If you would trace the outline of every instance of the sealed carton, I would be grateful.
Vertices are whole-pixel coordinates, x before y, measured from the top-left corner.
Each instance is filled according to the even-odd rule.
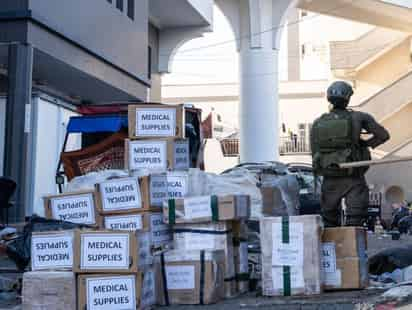
[[[234,254],[235,270],[236,276],[235,274],[237,289],[237,291],[242,294],[248,292],[249,288],[249,279],[248,256],[248,245],[247,241],[239,241],[238,243],[234,241]]]
[[[235,269],[232,227],[231,222],[217,222],[219,223],[201,224],[179,224],[175,225],[173,231],[174,249],[183,251],[190,250],[224,250],[225,256],[225,273],[224,277],[225,287],[225,297],[232,297],[236,292]]]
[[[224,251],[219,250],[213,251],[208,251],[204,250],[200,251],[195,250],[191,251],[174,250],[166,252],[156,259],[156,288],[158,304],[163,305],[190,304],[210,304],[218,302],[224,298]]]
[[[149,104],[144,104],[128,105],[129,135],[130,139],[143,138],[185,138],[185,124],[184,109],[183,105],[175,105]]]
[[[48,196],[44,197],[45,214],[47,218],[71,222],[78,224],[84,224],[98,226],[101,224],[101,218],[96,210],[97,201],[96,198],[96,193],[93,191],[81,191],[83,192],[64,193],[64,194]]]
[[[158,249],[165,248],[169,247],[173,240],[173,235],[170,226],[163,221],[163,217],[162,213],[151,212],[153,213],[149,213],[149,229],[151,236],[152,248]]]
[[[74,231],[58,231],[54,232],[33,232],[31,240],[31,268],[33,271],[46,270],[61,270],[72,271],[74,263]]]
[[[321,220],[320,216],[310,215],[305,216],[275,217],[262,218],[260,221],[260,232],[262,255],[262,283],[263,295],[267,296],[312,295],[321,293],[321,262],[320,258],[321,248]]]
[[[175,199],[170,199],[164,203],[163,209],[164,219],[165,222],[170,224],[181,223],[194,223],[211,222],[241,219],[247,219],[250,215],[250,197],[247,195],[221,195],[217,196],[214,195],[210,196],[204,196],[190,197]]]
[[[129,273],[137,271],[138,261],[138,246],[136,237],[134,233],[123,231],[77,231],[75,239],[75,262],[74,271],[77,273],[102,273],[106,272],[117,273]]]
[[[150,218],[149,213],[127,213],[129,214],[113,215],[108,215],[104,216],[104,229],[113,230],[136,231],[149,231],[150,225]]]
[[[187,139],[175,140],[171,139],[157,140],[131,140],[125,139],[125,168],[132,171],[136,170],[140,170],[152,172],[164,172],[169,169],[178,170],[185,170],[190,168],[189,147],[189,143]]]
[[[323,283],[325,290],[335,290],[358,289],[366,288],[369,282],[368,277],[367,236],[366,230],[360,227],[337,227],[335,228],[326,228],[323,233],[322,240],[322,261]]]
[[[141,276],[134,274],[126,274],[122,275],[118,274],[94,274],[92,275],[79,275],[77,284],[78,288],[78,309],[96,310],[101,309],[136,309],[139,305],[141,290]]]
[[[23,275],[22,299],[23,309],[28,310],[76,310],[76,277],[73,272],[53,271],[34,271],[30,272],[25,272]]]

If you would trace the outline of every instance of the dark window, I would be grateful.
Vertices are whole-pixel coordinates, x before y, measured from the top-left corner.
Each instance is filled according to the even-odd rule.
[[[116,8],[120,10],[121,11],[123,11],[123,0],[116,0]]]
[[[130,19],[134,20],[135,14],[134,15],[135,11],[135,0],[128,0],[128,3],[127,14]]]
[[[148,77],[149,81],[151,79],[152,63],[152,49],[149,45],[148,50]]]

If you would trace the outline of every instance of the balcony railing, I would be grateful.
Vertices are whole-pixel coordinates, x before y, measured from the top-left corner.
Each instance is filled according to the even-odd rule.
[[[300,137],[295,138],[285,137],[281,137],[280,142],[279,151],[280,155],[305,154],[311,154],[310,146],[307,140]],[[225,157],[239,157],[239,139],[232,138],[230,139],[224,139],[220,141],[222,151]]]

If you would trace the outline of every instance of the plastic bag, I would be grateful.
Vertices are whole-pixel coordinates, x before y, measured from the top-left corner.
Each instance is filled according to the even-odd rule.
[[[99,183],[114,178],[125,177],[129,176],[128,172],[121,170],[104,170],[97,172],[92,172],[82,176],[75,177],[66,185],[65,192],[72,192],[88,190],[94,190],[94,186]]]
[[[400,268],[401,269],[412,265],[412,245],[407,245],[409,246],[397,247],[384,250],[369,258],[369,273],[375,275],[380,275],[386,272],[392,273],[396,269]]]
[[[40,217],[33,215],[28,222],[24,227],[23,231],[18,237],[7,243],[6,251],[9,258],[14,261],[19,270],[24,270],[30,262],[31,254],[31,240],[32,232],[52,231],[63,230],[69,230],[77,228],[93,228],[87,225],[81,224],[77,224],[58,220],[48,219]]]

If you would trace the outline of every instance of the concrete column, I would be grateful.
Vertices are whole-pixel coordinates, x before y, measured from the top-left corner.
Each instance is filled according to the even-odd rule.
[[[300,11],[296,8],[292,8],[288,14],[288,23],[291,23],[288,27],[288,81],[296,81],[300,80],[300,29],[299,31],[300,25],[297,21],[299,21],[300,17]]]
[[[17,43],[9,45],[8,58],[8,89],[6,109],[6,131],[5,144],[4,175],[14,180],[17,184],[17,189],[14,198],[15,206],[9,211],[9,218],[10,222],[20,222],[24,220],[25,212],[25,207],[29,201],[29,194],[31,185],[31,155],[29,151],[30,147],[31,115],[31,102],[33,59],[33,49],[31,45]]]

